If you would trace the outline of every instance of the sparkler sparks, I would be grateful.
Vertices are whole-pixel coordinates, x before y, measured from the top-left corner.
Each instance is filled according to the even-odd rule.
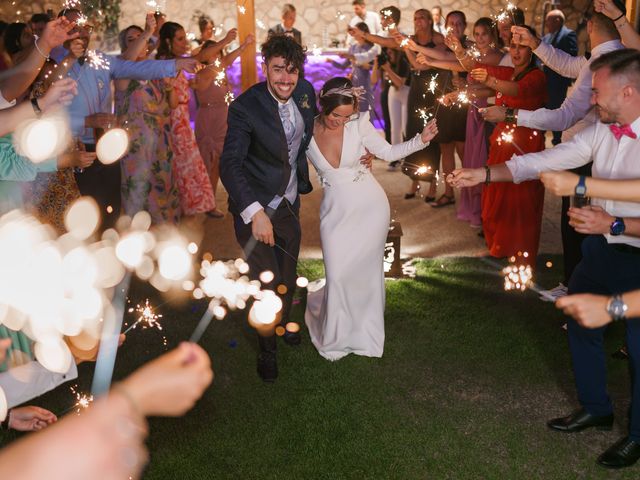
[[[218,87],[223,85],[226,80],[226,74],[224,70],[221,71],[217,73],[215,78],[214,83]]]
[[[522,155],[524,152],[514,140],[514,134],[515,130],[513,127],[512,129],[503,131],[498,139],[498,143],[500,146],[503,142],[512,144],[518,153]]]
[[[74,405],[71,409],[75,409],[77,415],[80,415],[81,411],[86,409],[90,406],[94,399],[93,395],[83,393],[77,390],[78,386],[74,385],[75,386],[70,387],[71,392],[75,395],[76,401]]]
[[[402,48],[407,47],[409,43],[409,39],[407,38],[405,38],[401,41],[400,46]]]
[[[143,329],[150,328],[156,328],[161,331],[163,326],[159,323],[159,319],[162,318],[162,314],[155,314],[153,306],[149,303],[149,299],[146,299],[144,305],[137,304],[135,308],[129,308],[129,313],[135,312],[140,314],[139,318],[129,327],[122,333],[126,334],[131,330],[136,328],[138,324],[141,324]]]
[[[335,18],[338,20],[342,21],[346,19],[346,14],[338,10],[336,13]]]
[[[423,121],[424,126],[426,126],[429,121],[433,118],[433,114],[429,111],[429,109],[422,108],[417,110],[416,111],[416,112]]]
[[[516,290],[525,291],[531,283],[533,275],[531,267],[527,265],[509,265],[503,269],[504,281],[504,290],[507,291]]]
[[[266,30],[267,28],[264,22],[263,21],[258,19],[257,21],[256,19],[256,25],[259,29]]]
[[[239,5],[238,8],[239,13],[244,15],[246,13],[246,9],[243,5]]]
[[[434,74],[436,75],[432,75],[430,80],[428,84],[428,90],[434,95],[437,87],[437,80],[438,74]]]
[[[110,63],[108,59],[98,52],[94,50],[88,50],[86,53],[87,62],[90,67],[96,70],[108,70],[110,67]]]
[[[81,6],[81,0],[64,0],[63,4],[62,5],[64,10],[65,9],[77,8]]]
[[[230,91],[226,93],[225,96],[224,100],[227,105],[229,105],[235,100],[234,93]]]

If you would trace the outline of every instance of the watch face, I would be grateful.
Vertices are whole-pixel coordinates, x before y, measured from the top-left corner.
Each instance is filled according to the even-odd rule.
[[[575,191],[576,195],[580,196],[584,196],[586,193],[586,186],[584,186],[578,185],[575,189]]]
[[[624,302],[621,298],[613,298],[609,305],[608,312],[613,319],[617,320],[623,318],[626,312],[627,308],[626,304]]]
[[[611,224],[610,231],[611,235],[621,235],[625,230],[625,225],[623,220],[619,218],[615,218],[617,219]]]

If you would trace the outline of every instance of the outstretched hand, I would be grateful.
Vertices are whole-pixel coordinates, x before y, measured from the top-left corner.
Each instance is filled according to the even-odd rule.
[[[64,78],[53,83],[45,95],[38,100],[38,104],[43,112],[49,112],[70,104],[77,93],[77,85],[76,81],[70,78]]]
[[[423,143],[425,144],[429,142],[437,135],[438,131],[437,125],[436,123],[436,119],[434,118],[425,125],[421,133],[421,138]]]
[[[595,12],[601,13],[611,19],[619,18],[622,13],[614,4],[613,0],[594,0],[593,4]]]
[[[35,406],[26,406],[22,407],[14,408],[9,412],[9,428],[19,431],[35,431],[40,430],[57,421],[57,417],[51,412],[45,409]]]
[[[452,186],[458,188],[474,186],[484,182],[486,173],[483,168],[469,169],[471,168],[462,168],[460,169],[456,169],[447,176],[446,181]]]
[[[563,297],[557,300],[555,304],[557,308],[562,310],[565,314],[574,318],[578,324],[586,328],[598,328],[606,325],[612,321],[611,317],[607,311],[608,297],[602,295],[584,294],[577,294]]]
[[[76,38],[79,36],[79,32],[75,30],[76,24],[66,19],[66,17],[62,16],[47,23],[41,37],[38,42],[40,48],[47,53],[53,48],[63,44],[65,42]]]
[[[566,196],[573,195],[579,180],[579,175],[566,171],[557,171],[555,172],[545,172],[541,173],[540,178],[546,190],[557,196]]]
[[[511,29],[513,41],[514,43],[522,45],[529,47],[534,50],[541,44],[541,40],[532,34],[530,30],[524,27],[520,26],[512,26]]]

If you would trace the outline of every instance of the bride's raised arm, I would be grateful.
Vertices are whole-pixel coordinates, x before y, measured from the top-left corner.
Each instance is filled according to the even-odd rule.
[[[394,145],[389,144],[376,130],[370,121],[368,114],[363,114],[358,120],[358,129],[363,145],[372,153],[377,157],[388,162],[399,160],[428,146],[430,142],[437,134],[437,128],[435,120],[428,122],[421,133],[417,134],[411,139],[402,143]]]

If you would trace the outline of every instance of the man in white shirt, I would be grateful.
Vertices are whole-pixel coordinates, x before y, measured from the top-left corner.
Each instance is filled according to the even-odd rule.
[[[591,102],[600,120],[576,134],[572,140],[545,151],[514,157],[506,163],[478,169],[462,169],[454,171],[448,180],[455,186],[468,186],[495,181],[513,181],[517,183],[537,178],[541,172],[575,168],[593,161],[593,178],[622,179],[640,178],[640,85],[640,52],[631,48],[604,54],[589,66],[593,73]],[[569,293],[619,294],[640,288],[640,203],[594,199],[590,207],[569,209],[572,226],[579,232],[589,235],[583,243],[583,258],[574,271],[569,283]],[[549,421],[548,426],[552,429],[568,433],[578,432],[587,428],[610,429],[613,423],[613,408],[606,389],[606,367],[603,337],[605,327],[588,330],[571,318],[568,322],[568,332],[579,402],[582,408],[567,416]],[[626,320],[628,349],[632,378],[632,394],[629,435],[619,440],[598,458],[598,464],[608,468],[619,468],[631,466],[640,458],[640,318],[630,318]],[[579,186],[585,181],[582,177],[575,194],[585,193]],[[624,318],[623,307],[617,317]]]
[[[596,121],[596,116],[590,101],[591,93],[591,63],[603,54],[625,48],[620,41],[620,36],[612,20],[602,14],[590,10],[586,15],[589,19],[587,25],[591,48],[591,56],[589,60],[583,56],[575,57],[535,37],[526,28],[515,26],[512,30],[519,43],[529,46],[544,64],[564,77],[577,78],[569,94],[559,108],[553,110],[544,108],[533,111],[521,109],[513,111],[518,125],[541,130],[563,131],[562,140],[567,141],[578,132]],[[574,269],[582,258],[581,245],[585,236],[578,233],[568,224],[569,197],[562,197],[561,228],[563,249],[564,279],[560,285],[548,292],[555,297],[566,296],[568,281]],[[507,107],[495,106],[487,109],[484,115],[485,119],[492,122],[504,121]],[[590,163],[576,170],[577,174],[590,175]]]
[[[362,22],[366,23],[369,28],[369,32],[374,35],[382,35],[384,30],[382,28],[380,16],[375,12],[371,11],[367,11],[365,0],[353,0],[352,3],[355,15],[349,22],[349,27],[351,28],[355,27],[358,23]]]
[[[435,31],[443,35],[446,35],[446,31],[445,20],[442,14],[442,10],[441,6],[437,5],[431,8],[431,13],[433,21],[433,27]]]

